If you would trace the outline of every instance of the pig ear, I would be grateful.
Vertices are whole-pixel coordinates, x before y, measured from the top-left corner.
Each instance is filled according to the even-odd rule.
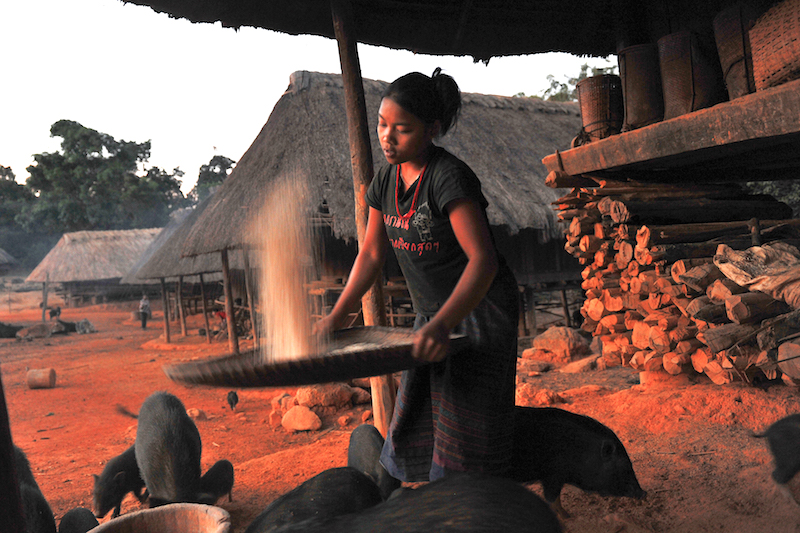
[[[601,456],[602,460],[606,461],[610,460],[613,456],[615,451],[615,445],[612,441],[608,440],[603,440],[601,447]]]

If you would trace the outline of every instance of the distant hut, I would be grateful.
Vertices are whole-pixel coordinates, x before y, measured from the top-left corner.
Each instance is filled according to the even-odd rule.
[[[5,274],[17,265],[18,263],[17,259],[12,256],[4,250],[0,248],[0,274]]]
[[[108,231],[84,231],[65,233],[55,246],[36,267],[27,278],[27,282],[56,283],[60,284],[63,298],[66,306],[76,306],[88,300],[94,303],[105,301],[110,298],[127,297],[138,291],[130,286],[121,285],[120,281],[129,271],[155,237],[160,232],[160,228]]]
[[[194,208],[182,209],[172,214],[170,223],[161,230],[130,271],[121,281],[125,284],[160,283],[162,300],[165,311],[165,339],[170,342],[169,316],[178,317],[181,322],[182,334],[186,335],[186,312],[198,311],[198,304],[202,308],[206,324],[206,335],[209,331],[208,312],[215,306],[208,303],[218,301],[222,291],[221,281],[223,268],[220,254],[207,254],[191,257],[181,257],[181,251],[184,240],[195,220],[208,204],[208,198]],[[247,284],[244,279],[245,271],[240,253],[234,253],[231,258],[233,298],[242,298],[242,302],[247,302]],[[170,290],[169,286],[174,282],[174,289]]]
[[[342,80],[341,76],[300,71],[292,74],[288,89],[277,103],[265,126],[194,224],[184,243],[183,254],[190,256],[245,247],[245,237],[242,230],[263,205],[271,184],[283,179],[304,181],[311,192],[306,199],[290,198],[286,201],[304,201],[307,215],[329,235],[324,244],[322,276],[334,278],[346,276],[355,254],[356,228],[354,217],[353,185]],[[457,127],[438,143],[462,158],[477,172],[490,205],[487,213],[499,247],[508,260],[523,287],[536,288],[542,280],[559,282],[564,279],[578,279],[578,264],[562,250],[561,230],[551,204],[566,191],[545,186],[546,171],[541,159],[568,144],[582,127],[578,107],[575,103],[550,102],[532,98],[504,97],[464,93],[462,114]],[[370,124],[376,125],[381,95],[387,83],[364,79],[364,89]],[[376,168],[385,163],[374,129],[370,128],[373,157]]]

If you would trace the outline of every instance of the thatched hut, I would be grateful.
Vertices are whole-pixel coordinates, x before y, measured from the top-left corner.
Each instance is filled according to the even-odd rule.
[[[94,303],[112,298],[125,297],[140,292],[140,288],[120,284],[120,280],[124,277],[159,232],[160,228],[108,231],[84,231],[65,233],[54,247],[27,277],[27,282],[57,283],[61,285],[62,296],[67,306],[76,306],[88,300]]]
[[[4,250],[0,248],[0,274],[8,272],[11,269],[18,264],[18,260]]]

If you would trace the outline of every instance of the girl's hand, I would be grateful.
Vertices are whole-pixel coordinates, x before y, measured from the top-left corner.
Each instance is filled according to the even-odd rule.
[[[412,355],[418,362],[431,363],[442,361],[446,357],[449,344],[449,338],[450,330],[443,324],[439,322],[431,321],[421,328],[415,333],[412,351]]]
[[[328,314],[328,315],[315,322],[312,326],[312,330],[311,331],[312,335],[321,338],[327,338],[337,329],[337,325],[332,314]]]

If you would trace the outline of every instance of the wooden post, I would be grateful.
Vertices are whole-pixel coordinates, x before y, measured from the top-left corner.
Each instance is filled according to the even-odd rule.
[[[176,293],[176,303],[177,313],[180,321],[182,337],[187,337],[187,331],[186,318],[183,303],[182,297],[183,287],[183,276],[181,275],[178,279]]]
[[[49,276],[49,271],[46,274],[46,279],[43,283],[42,311],[42,322],[46,322],[46,314],[47,308]]]
[[[259,343],[258,334],[258,323],[255,311],[255,302],[252,283],[253,283],[251,273],[248,250],[246,249],[242,249],[243,259],[243,263],[245,271],[245,286],[247,294],[250,317],[251,317],[251,327],[254,344],[254,348],[258,348]]]
[[[0,377],[0,503],[0,521],[3,525],[3,530],[12,533],[25,533],[26,529],[25,519],[20,495],[15,464],[15,456],[3,386]]]
[[[202,306],[206,333],[207,343],[211,343],[210,325],[208,316],[208,312],[206,299],[204,283],[203,275],[202,272],[199,276],[201,291]]]
[[[561,301],[563,309],[566,327],[572,327],[572,323],[570,314],[569,309],[568,301],[565,289],[561,289],[560,292]]]
[[[169,310],[167,290],[165,280],[164,278],[160,278],[161,291],[162,297],[162,302],[164,318],[164,332],[166,344],[171,342],[170,336],[169,315]]]
[[[334,30],[338,45],[344,89],[355,200],[355,218],[359,247],[363,246],[369,210],[365,200],[365,194],[373,176],[373,165],[363,85],[357,49],[357,36],[353,34],[352,7],[349,0],[331,0],[331,7]],[[385,438],[392,417],[396,391],[392,375],[370,377],[372,397],[374,425]],[[369,326],[376,325],[385,326],[387,322],[384,298],[382,292],[382,281],[380,277],[362,299],[362,308],[365,325]]]
[[[232,355],[237,355],[240,353],[239,349],[238,338],[236,333],[234,307],[231,283],[229,262],[227,249],[221,250],[221,257],[223,276],[223,284],[225,300],[225,308],[229,347]]]

